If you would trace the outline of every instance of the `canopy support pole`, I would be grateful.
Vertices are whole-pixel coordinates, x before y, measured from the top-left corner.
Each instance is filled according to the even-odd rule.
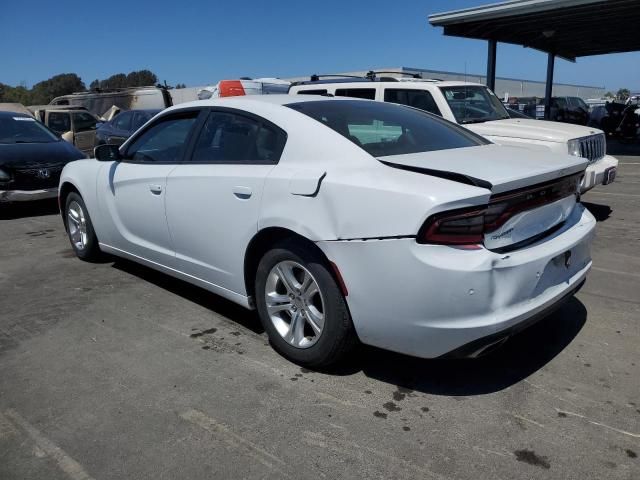
[[[553,82],[554,71],[555,57],[555,53],[548,53],[547,72],[546,79],[545,96],[544,103],[545,107],[545,111],[544,116],[545,120],[549,120],[551,116],[551,102]]]
[[[488,40],[487,68],[487,76],[486,80],[488,88],[493,91],[495,90],[496,66],[496,59],[497,41],[492,39]]]

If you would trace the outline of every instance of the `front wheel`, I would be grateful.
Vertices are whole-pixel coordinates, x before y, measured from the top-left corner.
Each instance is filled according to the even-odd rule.
[[[98,241],[85,204],[82,198],[78,193],[72,192],[67,196],[65,204],[65,221],[67,233],[72,247],[76,255],[81,259],[87,261],[92,261],[99,260],[101,253],[99,248]]]
[[[265,254],[259,264],[256,276],[256,302],[261,321],[274,348],[284,356],[298,364],[315,368],[326,367],[337,363],[345,357],[358,342],[345,300],[324,259],[314,248],[294,241],[289,241],[277,246]]]

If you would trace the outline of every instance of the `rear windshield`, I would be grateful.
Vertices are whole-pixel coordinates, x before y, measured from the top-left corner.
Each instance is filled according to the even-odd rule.
[[[350,100],[341,101],[333,100],[295,103],[286,105],[320,122],[339,133],[375,157],[398,155],[475,146],[490,143],[483,138],[463,128],[420,110],[399,105],[381,102]]]
[[[61,140],[57,136],[46,127],[31,117],[17,114],[14,116],[4,115],[0,117],[0,144],[37,143],[44,143],[55,142]]]

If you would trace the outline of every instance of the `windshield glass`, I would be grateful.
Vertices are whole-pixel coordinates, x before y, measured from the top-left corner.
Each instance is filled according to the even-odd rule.
[[[416,109],[389,103],[370,101],[347,100],[343,101],[333,100],[293,103],[287,106],[316,120],[339,133],[375,157],[398,155],[483,145],[490,142],[465,129],[431,114]]]
[[[505,119],[510,118],[505,108],[501,102],[488,88],[480,86],[470,86],[465,85],[461,86],[440,87],[450,107],[457,122],[461,124],[476,123],[487,121]]]
[[[46,143],[55,142],[60,140],[56,135],[39,122],[37,122],[34,118],[23,115],[7,115],[0,116],[0,144],[6,144],[29,143]]]

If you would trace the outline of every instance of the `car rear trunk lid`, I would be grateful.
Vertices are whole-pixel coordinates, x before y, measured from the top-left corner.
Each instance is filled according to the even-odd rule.
[[[559,226],[569,217],[579,198],[579,184],[587,162],[582,158],[552,154],[542,151],[531,151],[523,148],[490,145],[486,146],[378,158],[383,163],[392,167],[409,170],[458,182],[471,184],[491,190],[492,194],[485,215],[484,244],[487,249],[503,250],[516,248],[543,236]]]

